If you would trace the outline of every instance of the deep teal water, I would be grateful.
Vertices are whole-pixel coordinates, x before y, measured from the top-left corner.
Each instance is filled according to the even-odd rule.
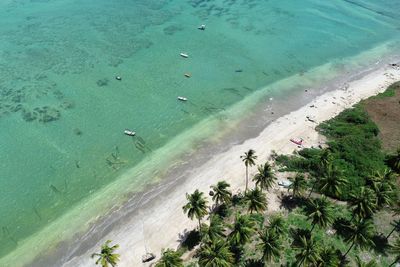
[[[196,0],[187,1],[169,0],[118,0],[112,1],[96,0],[16,0],[0,2],[0,244],[0,258],[18,248],[22,241],[50,224],[73,207],[79,206],[85,198],[107,185],[180,133],[192,127],[202,120],[231,106],[262,87],[289,76],[301,74],[316,66],[350,57],[389,41],[400,39],[400,2],[391,0],[334,0],[330,1],[310,0],[218,0],[214,1]],[[139,132],[136,138],[125,137],[122,132],[126,128],[131,128]],[[189,103],[177,103],[177,95],[189,97]],[[190,57],[185,60],[178,55],[186,51]],[[196,29],[203,23],[207,25],[205,32]],[[190,73],[193,77],[185,78],[184,73]],[[117,75],[122,77],[122,82],[115,79]]]

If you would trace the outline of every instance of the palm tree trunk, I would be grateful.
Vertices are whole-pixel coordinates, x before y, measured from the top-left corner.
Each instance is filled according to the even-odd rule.
[[[201,234],[201,220],[202,219],[198,218],[199,227],[199,231]]]
[[[397,262],[398,264],[398,259],[396,258],[394,262],[389,265],[389,267],[394,266]]]
[[[352,217],[350,221],[351,222],[353,222],[354,218],[355,220],[356,213],[353,211]]]
[[[306,198],[309,199],[311,195],[314,190],[315,184],[316,186],[316,180],[313,184],[313,185],[310,192],[309,193],[308,197]]]
[[[350,251],[354,245],[354,243],[355,245],[354,240],[352,244],[344,255],[343,258],[346,258],[347,255]]]
[[[305,259],[305,257],[303,257],[303,258],[299,264],[298,266],[300,267],[303,263]]]
[[[397,229],[397,225],[395,226],[394,226],[390,233],[387,235],[386,239],[389,239],[393,232]]]
[[[310,232],[312,233],[314,229],[316,224],[313,224]]]
[[[248,166],[246,166],[246,180],[245,191],[245,195],[247,193],[248,185]]]

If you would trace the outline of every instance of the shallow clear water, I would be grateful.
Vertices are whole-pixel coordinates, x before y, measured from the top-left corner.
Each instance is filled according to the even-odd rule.
[[[380,44],[400,38],[400,2],[389,0],[335,0],[329,1],[311,0],[295,1],[265,0],[170,1],[154,0],[77,1],[69,0],[17,0],[0,2],[0,214],[0,244],[0,258],[18,248],[22,240],[50,224],[73,207],[81,206],[85,198],[111,183],[154,151],[163,146],[174,137],[206,118],[228,108],[260,88],[289,76],[300,75],[317,66],[356,55]],[[125,128],[137,130],[138,136],[133,138],[122,135]],[[188,97],[188,103],[180,103],[175,98],[180,95]],[[205,32],[197,29],[200,24],[207,24]],[[184,59],[178,55],[186,51],[190,58]],[[192,78],[185,78],[184,73],[190,73]],[[121,81],[114,79],[117,75],[122,77]]]

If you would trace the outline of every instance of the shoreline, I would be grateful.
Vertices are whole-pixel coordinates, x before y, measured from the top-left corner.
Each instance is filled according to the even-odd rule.
[[[6,267],[9,262],[13,262],[14,266],[84,266],[91,263],[89,256],[108,235],[114,241],[113,232],[126,229],[120,239],[128,232],[128,220],[141,229],[136,235],[142,235],[141,239],[149,239],[147,225],[157,223],[136,219],[140,217],[145,218],[152,216],[147,212],[161,203],[179,188],[193,179],[193,174],[206,165],[210,155],[224,155],[236,147],[247,143],[247,139],[253,140],[262,131],[269,128],[268,124],[273,120],[280,121],[283,115],[304,105],[325,92],[342,86],[345,81],[355,79],[383,66],[385,59],[393,58],[387,51],[390,46],[383,45],[356,56],[324,64],[301,75],[295,75],[261,89],[239,103],[231,109],[212,116],[189,131],[183,133],[166,147],[147,157],[139,168],[135,168],[123,175],[120,179],[97,194],[91,195],[79,206],[73,207],[71,212],[62,217],[47,228],[22,243],[18,249],[0,260]],[[135,175],[144,178],[150,176],[155,179],[148,183],[140,178],[140,183],[132,185],[131,180]],[[137,240],[133,243],[142,243],[136,251],[145,251],[142,241]],[[175,237],[172,243],[176,241],[178,232],[183,227],[177,227],[175,233]],[[191,157],[197,155],[193,161],[185,161],[185,156]],[[270,104],[267,100],[270,96],[277,97]],[[214,182],[206,182],[206,192]],[[131,257],[139,259],[143,253],[138,253]],[[274,108],[275,114],[271,117],[269,107]],[[299,97],[295,105],[289,99]],[[157,250],[146,244],[149,250],[159,253]],[[255,107],[256,111],[246,112],[250,107]],[[258,118],[259,110],[263,110],[262,118]],[[314,88],[305,94],[303,89]],[[183,215],[181,208],[182,204],[176,210]],[[185,191],[195,190],[195,185]],[[234,166],[228,161],[223,165]],[[94,215],[93,211],[105,210]],[[279,93],[285,99],[280,102]],[[238,158],[243,151],[232,157]],[[125,249],[131,250],[132,246],[127,245]],[[204,149],[199,157],[199,149]],[[209,145],[219,144],[218,148]],[[237,187],[233,182],[231,187]],[[267,114],[268,121],[264,121]],[[132,192],[133,187],[138,190]],[[181,196],[184,200],[185,192]],[[379,64],[375,61],[381,59]],[[170,150],[175,147],[180,149]]]
[[[305,141],[305,147],[316,146],[321,140],[321,136],[313,129],[318,123],[331,118],[360,101],[383,91],[392,83],[400,80],[400,70],[385,66],[349,83],[347,88],[343,88],[327,92],[319,96],[299,109],[275,120],[262,131],[257,137],[251,138],[240,144],[234,144],[227,150],[210,158],[207,162],[180,175],[187,177],[182,181],[178,179],[165,185],[174,189],[168,193],[166,189],[155,199],[143,204],[140,211],[119,223],[93,248],[86,247],[86,252],[64,263],[63,266],[91,266],[90,253],[96,250],[104,240],[111,239],[120,245],[118,252],[121,256],[120,266],[146,266],[150,264],[141,264],[141,257],[147,250],[156,254],[158,259],[162,248],[176,248],[179,244],[179,238],[196,227],[196,222],[188,219],[182,211],[182,207],[185,203],[185,192],[189,193],[197,189],[207,193],[209,190],[209,186],[223,179],[230,183],[233,193],[243,187],[245,170],[239,156],[250,148],[255,149],[258,156],[257,164],[265,162],[273,149],[279,154],[288,154],[297,148],[288,139],[302,137]],[[276,194],[270,194],[268,212],[279,210]],[[313,116],[317,123],[309,122],[305,116]],[[256,169],[252,167],[250,174],[254,173]]]

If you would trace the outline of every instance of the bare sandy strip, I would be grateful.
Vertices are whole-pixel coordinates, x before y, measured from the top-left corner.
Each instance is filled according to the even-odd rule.
[[[211,185],[223,179],[230,183],[234,192],[244,188],[245,172],[244,166],[239,156],[250,148],[255,150],[258,157],[258,164],[264,163],[268,158],[272,150],[282,154],[288,154],[298,147],[289,141],[290,138],[303,138],[305,147],[317,146],[323,138],[314,130],[317,123],[330,119],[345,109],[350,107],[361,100],[367,98],[385,90],[387,86],[396,81],[400,81],[400,69],[387,66],[348,84],[343,88],[323,94],[310,103],[295,111],[276,120],[263,130],[256,138],[248,139],[243,143],[232,147],[227,151],[212,158],[202,166],[192,169],[188,178],[170,192],[156,200],[150,207],[122,223],[123,227],[114,228],[109,235],[104,237],[102,241],[109,239],[121,246],[118,252],[121,256],[121,260],[118,266],[150,266],[141,262],[141,257],[147,250],[156,254],[158,259],[163,248],[177,248],[179,244],[179,236],[185,232],[191,230],[196,227],[196,222],[189,220],[182,211],[182,207],[186,202],[185,193],[190,193],[197,189],[203,191],[207,196]],[[90,257],[90,253],[99,249],[101,241],[97,246],[83,255],[68,262],[63,266],[94,266],[93,261]],[[269,194],[269,211],[278,211],[280,206],[276,194],[277,190],[272,190]],[[254,174],[257,168],[252,168],[250,174]],[[311,117],[315,122],[308,121],[307,116]]]

